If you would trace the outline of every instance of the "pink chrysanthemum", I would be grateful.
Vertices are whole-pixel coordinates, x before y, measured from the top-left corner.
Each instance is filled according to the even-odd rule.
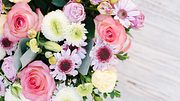
[[[113,66],[114,64],[115,66],[118,62],[117,59],[114,54],[115,52],[115,50],[110,46],[105,44],[100,41],[98,42],[97,42],[95,46],[93,48],[90,53],[90,58],[91,56],[92,61],[91,65],[93,66],[93,70],[105,70]]]
[[[18,43],[10,41],[7,37],[3,37],[0,41],[0,45],[4,50],[5,48],[5,50],[8,55],[12,55],[12,52],[16,50],[17,44]]]
[[[50,68],[51,69],[54,71],[50,73],[56,78],[54,79],[61,80],[66,80],[66,75],[71,75],[76,76],[78,73],[79,72],[75,69],[80,67],[78,66],[80,66],[82,62],[80,57],[76,54],[76,51],[72,51],[72,54],[69,48],[67,51],[63,50],[62,49],[61,53],[55,53],[54,55],[57,60],[57,63],[55,65],[51,65]]]
[[[75,52],[76,50],[76,54],[80,56],[81,59],[84,59],[85,58],[87,53],[85,49],[81,47],[76,47],[70,46],[69,45],[65,43],[65,44],[62,45],[63,50],[67,50],[72,48],[70,47],[72,47]],[[86,43],[84,44],[82,44],[82,46],[86,46],[88,44]]]
[[[131,24],[130,20],[134,20],[136,15],[137,17],[140,13],[140,10],[139,12],[135,4],[130,0],[118,0],[120,1],[116,4],[114,6],[115,10],[114,8],[114,15],[116,16],[113,18],[119,20],[121,24],[125,26],[127,29]]]

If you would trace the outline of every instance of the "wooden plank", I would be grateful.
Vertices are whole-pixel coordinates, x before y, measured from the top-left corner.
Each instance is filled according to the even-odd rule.
[[[129,52],[130,58],[129,60],[122,63],[118,66],[119,70],[119,84],[118,88],[121,92],[123,96],[119,99],[113,100],[106,100],[109,101],[180,101],[180,0],[135,0],[135,2],[144,13],[145,13],[146,17],[145,27],[143,29],[134,31],[132,33],[134,37],[132,46]]]

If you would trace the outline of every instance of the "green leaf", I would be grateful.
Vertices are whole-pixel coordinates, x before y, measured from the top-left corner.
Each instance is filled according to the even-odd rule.
[[[103,99],[98,95],[99,96],[95,95],[94,97],[94,101],[103,101]]]
[[[56,6],[58,7],[62,7],[68,2],[65,0],[52,0],[52,2],[51,3]]]
[[[115,90],[114,91],[115,97],[120,98],[121,97],[121,93],[119,91]]]
[[[14,58],[14,65],[18,71],[20,69],[22,65],[20,59],[23,54],[27,51],[28,47],[27,48],[26,43],[30,40],[27,38],[25,38],[21,40],[20,41],[18,45],[18,49],[16,50],[13,58]]]
[[[85,28],[86,28],[88,32],[87,36],[88,40],[92,40],[90,39],[94,38],[95,34],[95,27],[94,18],[93,17],[89,17],[87,16],[85,20]]]
[[[77,70],[83,75],[87,75],[87,74],[89,70],[89,66],[90,68],[91,62],[90,63],[91,59],[89,55],[90,52],[94,44],[94,43],[92,39],[89,43],[88,41],[88,46],[86,48],[87,54],[84,60],[83,60],[81,65],[79,69]]]
[[[22,66],[21,70],[22,69],[24,68],[24,67],[35,59],[37,55],[37,53],[32,52],[31,49],[28,49],[22,56],[20,59]]]
[[[7,7],[12,7],[14,5],[8,0],[2,0],[2,1],[6,8]]]
[[[4,97],[1,96],[0,99],[0,101],[4,101]]]
[[[116,54],[117,58],[123,61],[124,60],[128,59],[129,57],[127,53],[123,53],[121,52],[118,54]]]
[[[103,97],[106,98],[108,97],[108,94],[107,93],[103,93]]]

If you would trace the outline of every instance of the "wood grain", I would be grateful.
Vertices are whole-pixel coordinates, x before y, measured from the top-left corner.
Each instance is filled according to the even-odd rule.
[[[146,15],[145,27],[143,29],[134,31],[132,33],[134,37],[132,46],[129,52],[130,59],[122,63],[118,66],[119,70],[119,84],[118,88],[121,92],[123,96],[119,99],[113,100],[107,100],[110,101],[180,101],[180,0],[135,0],[135,2],[139,7]]]

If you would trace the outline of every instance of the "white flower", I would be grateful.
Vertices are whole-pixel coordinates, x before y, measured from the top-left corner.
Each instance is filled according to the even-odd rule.
[[[64,36],[66,33],[66,27],[69,26],[70,23],[68,19],[65,15],[61,10],[55,10],[57,11],[53,11],[47,14],[44,18],[42,23],[41,30],[44,36],[48,39],[52,41],[60,41],[64,40]]]
[[[6,53],[4,49],[0,46],[0,60],[2,60],[6,55]]]
[[[140,10],[139,12],[136,6],[131,0],[119,0],[119,1],[118,3],[114,5],[115,10],[114,11],[114,12],[115,17],[113,18],[119,20],[121,24],[125,26],[127,29],[131,24],[130,20],[135,20],[135,16],[139,15],[140,14]]]
[[[53,97],[52,101],[83,101],[81,97],[80,98],[80,94],[79,96],[78,94],[75,89],[76,88],[69,87],[65,87],[67,88],[63,88],[56,94],[57,95]]]
[[[117,70],[113,67],[112,67],[109,69],[104,71],[98,70],[95,71],[92,76],[92,83],[100,92],[105,93],[105,92],[108,93],[113,91],[117,80]]]
[[[55,70],[50,73],[56,78],[54,79],[61,80],[66,80],[66,75],[70,75],[75,76],[78,74],[78,71],[75,69],[80,67],[78,66],[80,66],[82,62],[80,57],[78,56],[80,55],[75,54],[78,52],[75,50],[71,52],[69,48],[67,51],[63,50],[62,49],[61,53],[55,53],[54,55],[57,61],[56,64],[50,66],[50,69]]]
[[[65,36],[68,46],[69,45],[80,47],[81,45],[85,43],[86,42],[84,42],[87,38],[85,34],[86,33],[88,33],[84,26],[86,25],[84,24],[77,23],[73,23],[68,27],[67,28],[67,34]]]
[[[26,99],[22,93],[18,95],[20,96],[18,97],[12,94],[11,89],[9,88],[7,89],[6,90],[5,97],[5,101],[31,101],[27,99]]]

